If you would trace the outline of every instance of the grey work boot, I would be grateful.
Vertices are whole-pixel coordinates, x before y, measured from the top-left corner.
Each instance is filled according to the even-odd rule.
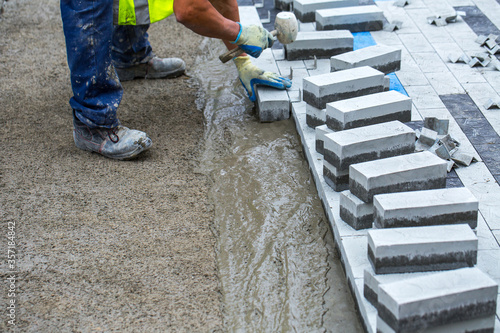
[[[136,130],[132,130],[126,127],[120,125],[112,129],[102,128],[90,128],[76,118],[75,117],[73,122],[74,126],[73,134],[75,145],[79,148],[83,150],[95,152],[109,158],[122,160],[134,158],[140,153],[149,149],[152,145],[152,141],[144,132]]]
[[[128,81],[137,78],[155,79],[162,78],[173,78],[184,74],[186,66],[184,60],[177,58],[161,58],[155,57],[144,64],[140,64],[125,68],[116,68],[117,73],[120,81]]]

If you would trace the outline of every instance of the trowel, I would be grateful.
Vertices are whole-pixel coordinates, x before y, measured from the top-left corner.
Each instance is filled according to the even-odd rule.
[[[285,45],[294,42],[297,36],[298,30],[298,25],[297,20],[295,16],[292,12],[281,12],[277,14],[275,22],[275,30],[271,31],[272,35],[277,37],[279,42]],[[244,52],[241,48],[238,47],[219,56],[219,59],[224,63],[228,62],[228,61]]]

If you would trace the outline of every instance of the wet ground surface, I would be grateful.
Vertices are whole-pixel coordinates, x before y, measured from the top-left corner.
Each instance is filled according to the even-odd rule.
[[[194,76],[201,78],[206,95],[198,101],[207,119],[205,138],[206,149],[202,158],[201,171],[210,175],[213,181],[211,196],[215,209],[215,220],[214,227],[217,238],[216,253],[222,297],[224,325],[229,332],[241,329],[258,332],[286,332],[290,331],[307,332],[325,331],[336,332],[357,332],[362,331],[337,254],[333,249],[333,242],[330,230],[317,194],[292,120],[264,124],[258,122],[252,109],[253,104],[248,101],[237,79],[237,73],[232,64],[222,65],[215,56],[223,51],[222,47],[216,48],[205,39],[204,51],[193,71]]]

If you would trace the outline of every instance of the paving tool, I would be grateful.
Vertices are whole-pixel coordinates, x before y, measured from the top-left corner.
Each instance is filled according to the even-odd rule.
[[[297,20],[295,16],[292,12],[281,12],[277,14],[275,22],[275,30],[271,31],[272,35],[277,37],[279,42],[285,45],[294,42],[297,36],[298,29],[298,25]],[[219,56],[219,59],[224,63],[225,63],[244,52],[241,48],[238,47],[224,54]]]

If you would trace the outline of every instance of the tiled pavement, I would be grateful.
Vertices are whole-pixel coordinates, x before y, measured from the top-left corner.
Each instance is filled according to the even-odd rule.
[[[381,31],[355,34],[355,49],[373,44],[395,45],[402,49],[402,69],[391,76],[391,88],[407,93],[413,100],[412,120],[417,122],[426,117],[450,118],[450,134],[460,142],[463,150],[474,155],[478,161],[470,166],[458,168],[448,175],[448,186],[467,186],[480,202],[480,212],[477,230],[479,241],[478,267],[500,283],[500,109],[485,110],[484,104],[490,99],[500,99],[500,72],[491,67],[480,67],[470,68],[466,63],[449,63],[448,54],[455,52],[472,54],[483,50],[475,41],[479,34],[500,34],[500,0],[411,0],[410,4],[403,8],[393,6],[394,1],[376,1],[377,5],[382,8],[388,21],[398,20],[403,22],[402,28],[393,32]],[[367,324],[368,331],[373,331],[376,311],[363,297],[363,270],[368,264],[366,256],[366,231],[355,231],[340,220],[338,212],[338,194],[326,186],[321,186],[322,178],[321,156],[315,153],[314,131],[305,125],[305,108],[303,103],[292,103],[298,130],[302,137],[312,172],[318,183],[318,192],[327,208],[327,212],[345,264],[346,274],[353,288],[362,316]],[[313,69],[313,61],[286,62],[281,51],[275,47],[274,55],[282,75],[289,75],[290,67],[294,67],[294,92],[289,93],[292,101],[296,100],[303,76],[321,74],[329,71],[329,60],[318,60],[317,68]],[[450,13],[454,10],[465,11],[468,15],[442,28],[427,23],[428,16]],[[496,331],[500,332],[500,306],[497,306]],[[300,28],[314,30],[312,24],[304,24]],[[267,15],[267,9],[259,9],[262,18]],[[239,4],[252,5],[248,0]]]

